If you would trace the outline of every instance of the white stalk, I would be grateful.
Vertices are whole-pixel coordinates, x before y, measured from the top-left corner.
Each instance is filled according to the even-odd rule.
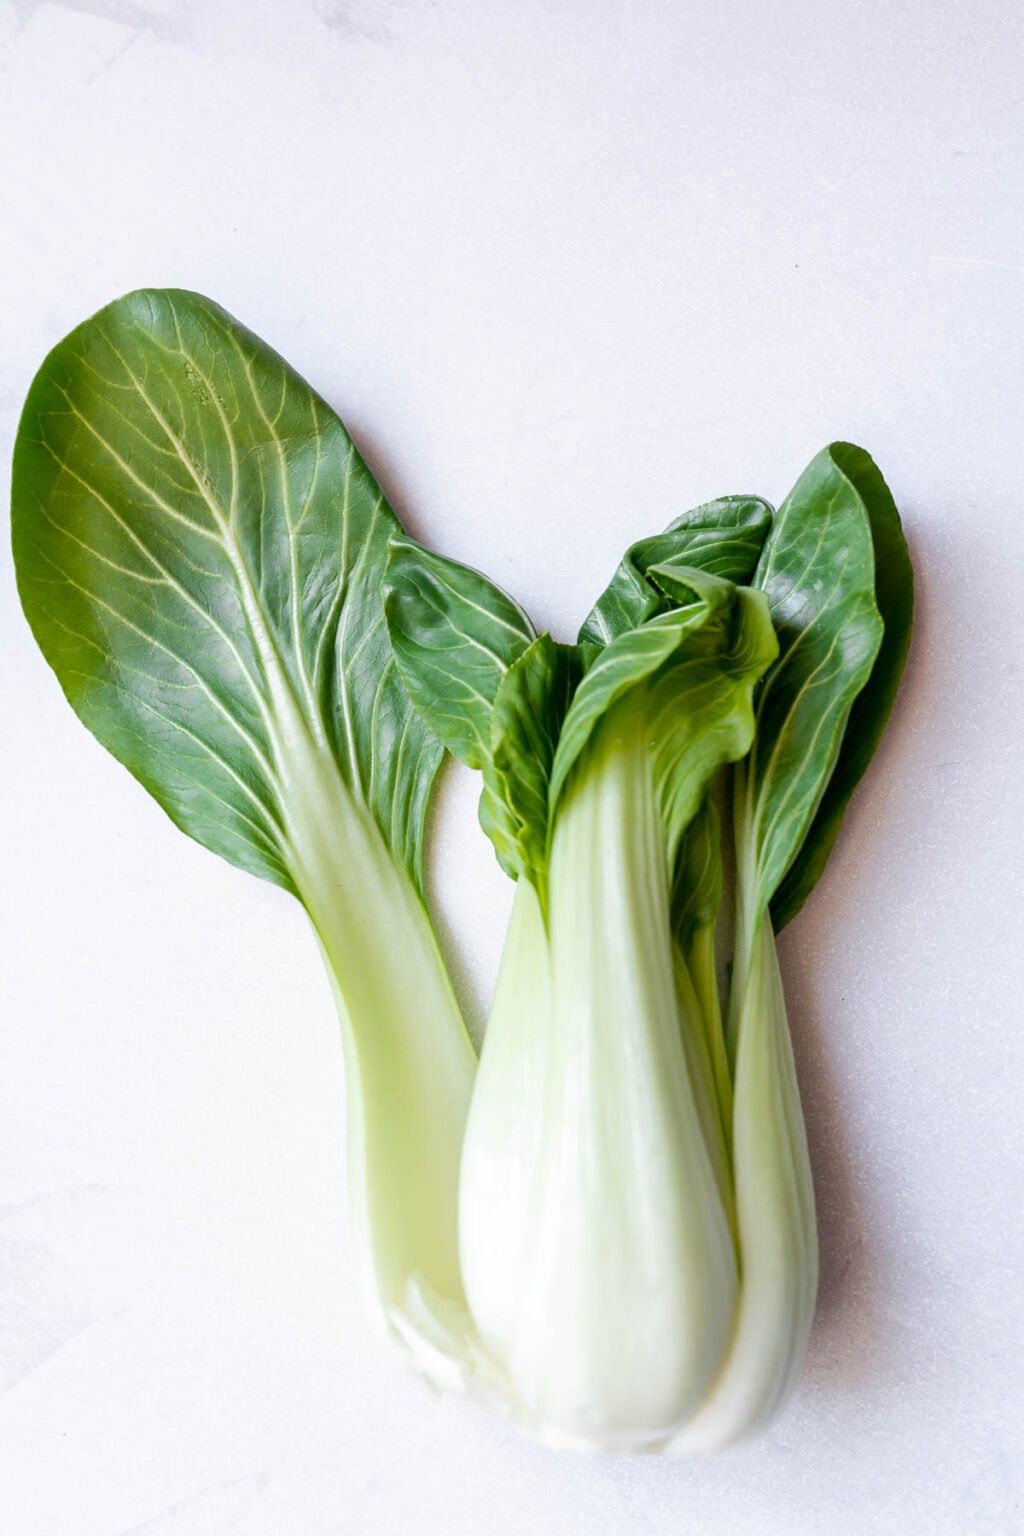
[[[526,984],[509,956],[486,1037],[478,1090],[463,1152],[461,1241],[469,1309],[535,1426],[553,1440],[603,1449],[637,1449],[662,1443],[698,1407],[720,1367],[733,1327],[737,1282],[735,1250],[699,1118],[680,1031],[669,922],[669,879],[645,733],[631,713],[617,710],[604,721],[558,811],[549,866],[550,1013],[542,1014],[543,987]],[[525,1052],[530,1062],[503,1090],[498,1072]],[[486,1210],[487,1179],[496,1193]]]
[[[732,1149],[742,1284],[736,1333],[723,1370],[702,1409],[669,1447],[680,1454],[708,1455],[765,1426],[786,1402],[800,1373],[814,1312],[819,1267],[812,1177],[780,973],[770,915],[755,911],[748,848],[738,833],[739,897],[736,961],[730,1015],[734,1083]]]
[[[473,1301],[473,1317],[485,1345],[500,1359],[514,1330],[530,1257],[522,1239],[530,1227],[535,1180],[541,1176],[542,1114],[551,1038],[550,980],[547,932],[537,893],[527,880],[518,881],[513,907],[469,1113],[461,1169],[459,1201],[459,1241],[465,1292]]]
[[[372,818],[312,743],[304,750],[288,755],[288,829],[291,871],[319,938],[337,1003],[345,1055],[349,1192],[356,1245],[368,1294],[386,1318],[402,1303],[411,1283],[446,1301],[464,1306],[457,1247],[458,1160],[475,1070],[475,1057],[421,898],[404,870],[395,862]]]

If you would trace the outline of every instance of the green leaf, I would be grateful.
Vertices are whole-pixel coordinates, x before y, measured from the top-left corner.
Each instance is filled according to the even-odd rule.
[[[653,568],[670,569],[675,566],[693,567],[737,584],[749,581],[757,562],[772,519],[772,507],[758,497],[723,497],[681,515],[662,533],[642,540],[629,547],[612,580],[587,617],[579,633],[579,643],[602,646],[669,609],[665,591]]]
[[[489,579],[468,567],[425,550],[399,531],[391,536],[383,592],[388,629],[398,668],[408,694],[425,724],[451,753],[472,768],[482,768],[489,762],[491,750],[491,714],[500,684],[508,669],[536,638],[533,627],[523,610]]]
[[[683,632],[677,652],[649,680],[646,687],[648,731],[670,868],[675,867],[683,840],[719,768],[746,755],[755,731],[751,693],[778,652],[764,596],[747,588],[732,587],[730,602],[713,608],[703,626]]]
[[[479,819],[505,872],[515,879],[525,876],[534,883],[543,902],[546,855],[548,782],[558,733],[583,666],[577,648],[556,644],[548,634],[536,638],[525,612],[496,585],[476,571],[422,549],[404,535],[393,536],[384,585],[386,619],[401,676],[421,718],[451,752],[469,766],[484,771]]]
[[[897,507],[879,470],[866,451],[848,443],[833,443],[828,450],[837,468],[845,475],[863,502],[870,523],[875,565],[875,598],[884,626],[882,642],[868,680],[852,705],[837,763],[805,840],[771,903],[772,922],[777,933],[797,914],[820,875],[833,846],[851,796],[875,752],[893,706],[910,645],[914,600],[913,571]]]
[[[731,608],[735,590],[729,582],[695,569],[676,571],[676,607],[635,628],[621,633],[596,654],[574,697],[559,740],[551,778],[550,803],[552,812],[574,765],[597,726],[616,701],[654,673],[672,657],[690,634],[699,631],[716,615]]]
[[[204,297],[179,291],[150,291],[120,299],[78,328],[47,357],[29,393],[14,454],[13,546],[22,602],[37,639],[78,716],[191,836],[236,864],[292,891],[303,903],[322,947],[338,1002],[349,1100],[350,1206],[359,1249],[390,1323],[414,1283],[462,1305],[456,1229],[459,1156],[476,1062],[420,891],[423,814],[443,750],[417,717],[395,668],[384,620],[381,582],[394,516],[336,416],[277,354]]]
[[[502,679],[496,695],[493,714],[490,760],[484,765],[484,790],[481,800],[481,823],[493,843],[503,869],[513,878],[527,877],[536,888],[544,907],[546,891],[549,786],[557,743],[570,703],[583,671],[577,648],[556,643],[545,632],[512,665]]]
[[[296,857],[290,809],[326,763],[371,812],[388,845],[419,883],[424,809],[442,753],[411,707],[396,673],[384,621],[380,581],[395,516],[335,414],[277,354],[212,302],[194,293],[153,289],[119,299],[73,331],[47,358],[28,393],[13,460],[13,538],[20,596],[37,640],[78,716],[190,836],[241,867],[294,890]]]
[[[875,570],[871,528],[863,499],[829,448],[814,458],[778,512],[755,575],[755,585],[766,593],[779,643],[779,658],[766,677],[758,700],[756,736],[749,760],[739,778],[737,842],[747,885],[748,925],[751,934],[804,843],[836,764],[851,707],[871,672],[882,638],[882,622],[875,599]]]

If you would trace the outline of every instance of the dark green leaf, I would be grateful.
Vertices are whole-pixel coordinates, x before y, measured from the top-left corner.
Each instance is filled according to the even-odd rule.
[[[871,529],[864,504],[854,485],[827,448],[812,461],[778,512],[755,575],[755,584],[766,593],[779,643],[779,658],[767,675],[758,700],[756,737],[744,775],[737,840],[746,857],[751,915],[767,907],[803,844],[836,764],[851,705],[870,674],[882,637],[882,623],[875,600],[875,576]]]
[[[556,643],[545,632],[512,664],[500,683],[494,704],[490,761],[484,767],[484,791],[481,802],[481,823],[495,845],[500,864],[512,878],[526,877],[534,884],[544,905],[546,893],[549,782],[558,739],[572,698],[583,671],[577,648]]]
[[[763,596],[746,588],[731,588],[731,601],[713,609],[704,625],[685,633],[675,654],[651,676],[646,687],[648,732],[670,867],[676,866],[682,840],[720,767],[747,754],[755,730],[751,693],[777,654],[777,644]]]
[[[674,566],[693,567],[738,584],[748,582],[757,564],[773,515],[769,504],[756,497],[723,497],[680,515],[664,532],[631,545],[611,581],[584,622],[578,637],[583,644],[600,646],[668,610],[671,605],[652,567],[668,569]]]
[[[288,807],[296,803],[294,777],[336,768],[418,882],[424,811],[441,751],[415,715],[395,672],[379,592],[388,539],[398,522],[336,415],[278,355],[209,300],[188,292],[153,290],[121,298],[72,332],[46,359],[29,392],[14,453],[13,538],[21,599],[39,644],[80,718],[190,836],[242,867],[293,889]]]
[[[875,752],[892,709],[910,645],[914,596],[912,567],[897,508],[882,475],[867,452],[849,443],[832,443],[829,451],[838,470],[845,474],[866,508],[873,542],[875,570],[875,598],[885,627],[882,642],[868,680],[852,705],[836,766],[805,840],[771,903],[773,925],[777,933],[797,914],[820,875],[833,846],[851,796]]]
[[[748,749],[751,729],[750,691],[777,651],[764,599],[723,579],[695,569],[674,572],[678,600],[688,589],[693,601],[615,638],[598,656],[576,691],[561,733],[551,777],[550,802],[553,809],[596,726],[619,700],[643,683],[647,692],[644,713],[667,834],[669,859],[673,862],[680,837],[698,806],[710,776],[722,762],[734,760]]]
[[[522,609],[489,579],[468,567],[425,550],[399,531],[391,538],[384,584],[384,605],[391,641],[401,678],[422,720],[450,752],[472,768],[483,768],[490,758],[491,716],[497,690],[507,670],[535,639],[533,627]]]

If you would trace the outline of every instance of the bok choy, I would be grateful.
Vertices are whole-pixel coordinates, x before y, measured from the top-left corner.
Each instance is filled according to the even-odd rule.
[[[242,868],[296,895],[309,914],[336,995],[345,1049],[350,1194],[370,1291],[390,1316],[413,1276],[455,1302],[461,1298],[456,1232],[457,1167],[476,1062],[422,898],[422,852],[426,803],[443,754],[412,708],[396,672],[384,623],[380,580],[396,518],[339,420],[282,359],[210,301],[187,292],[149,290],[118,300],[72,332],[46,359],[31,388],[20,424],[13,469],[13,540],[21,601],[40,646],[80,719],[137,778],[185,833]]]
[[[397,663],[421,716],[450,750],[484,771],[481,820],[518,889],[462,1150],[459,1230],[463,1282],[474,1322],[526,1417],[552,1440],[594,1448],[713,1451],[766,1423],[786,1399],[800,1369],[815,1303],[817,1260],[812,1180],[772,929],[773,901],[781,891],[778,926],[797,909],[820,872],[850,794],[890,709],[909,638],[912,576],[894,507],[870,459],[839,443],[814,460],[777,515],[755,498],[727,498],[700,508],[631,549],[570,648],[502,624],[504,596],[478,576],[393,534],[385,606]],[[722,821],[734,865],[734,947],[727,1010],[720,1007],[714,936],[723,887]],[[491,655],[490,682],[454,709],[464,664],[481,651]],[[857,735],[845,731],[857,697],[866,700]],[[880,590],[892,628],[884,654]],[[875,548],[885,551],[886,574],[876,575]],[[732,810],[722,792],[732,764]],[[461,734],[472,720],[472,754]]]
[[[912,576],[898,516],[877,468],[861,449],[835,443],[814,460],[777,513],[758,497],[722,497],[631,547],[570,646],[536,632],[522,607],[483,576],[410,540],[335,414],[274,352],[210,301],[188,292],[152,289],[119,300],[73,331],[46,359],[27,397],[13,463],[13,539],[21,602],[40,646],[77,715],[193,839],[297,897],[312,921],[337,1001],[345,1053],[351,1203],[369,1290],[389,1332],[433,1380],[483,1399],[553,1443],[599,1449],[710,1452],[769,1422],[796,1382],[814,1309],[817,1263],[812,1182],[774,938],[816,883],[891,709],[911,634]],[[482,774],[480,822],[517,889],[480,1063],[456,1004],[424,896],[424,819],[445,750]]]

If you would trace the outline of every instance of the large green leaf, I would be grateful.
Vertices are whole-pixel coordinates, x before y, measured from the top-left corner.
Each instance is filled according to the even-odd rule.
[[[482,768],[491,758],[491,715],[498,688],[507,670],[536,638],[531,622],[519,605],[488,578],[466,566],[426,550],[399,531],[391,536],[383,590],[386,619],[397,665],[409,695],[426,725],[452,754],[472,768]]]
[[[13,481],[13,540],[22,603],[37,639],[73,707],[90,730],[140,780],[184,831],[233,862],[286,887],[296,885],[287,807],[296,803],[296,780],[330,763],[374,817],[389,846],[419,882],[423,813],[442,752],[413,710],[397,675],[385,626],[379,585],[395,517],[336,415],[278,355],[216,305],[195,293],[140,291],[113,303],[72,332],[47,357],[29,392],[16,445]]]
[[[868,516],[874,552],[876,602],[884,624],[882,643],[867,681],[853,703],[835,767],[805,840],[771,903],[772,923],[778,933],[799,911],[821,873],[834,844],[851,795],[874,755],[894,703],[910,645],[914,600],[913,572],[899,514],[885,480],[868,453],[855,445],[837,442],[828,451],[838,471],[845,475],[863,503]]]
[[[751,934],[803,845],[836,765],[851,706],[870,675],[882,638],[882,622],[875,599],[875,566],[871,527],[863,500],[829,448],[814,458],[778,511],[755,575],[755,585],[767,594],[780,654],[764,681],[757,704],[757,730],[750,757],[740,777],[737,836],[747,883],[746,897]]]
[[[634,543],[627,551],[611,581],[583,623],[578,637],[581,644],[602,646],[672,607],[651,568],[679,566],[696,568],[737,584],[748,582],[756,566],[772,519],[772,507],[758,497],[723,497],[684,513],[672,522],[664,532]]]
[[[29,393],[14,456],[14,548],[23,605],[41,647],[80,718],[192,837],[239,865],[292,890],[304,904],[322,946],[338,1001],[347,1068],[350,1208],[363,1259],[388,1319],[416,1283],[461,1304],[456,1227],[459,1158],[475,1062],[419,888],[424,812],[443,750],[417,717],[397,673],[384,621],[381,580],[395,517],[336,416],[276,354],[216,306],[195,294],[139,292],[113,304],[72,333],[47,358]]]
[[[399,669],[409,695],[425,723],[450,751],[469,766],[484,771],[479,819],[503,869],[514,879],[529,878],[544,902],[548,785],[558,734],[583,665],[577,648],[556,644],[547,633],[537,638],[524,611],[488,578],[465,566],[426,551],[402,534],[392,537],[384,586],[387,623]]]

